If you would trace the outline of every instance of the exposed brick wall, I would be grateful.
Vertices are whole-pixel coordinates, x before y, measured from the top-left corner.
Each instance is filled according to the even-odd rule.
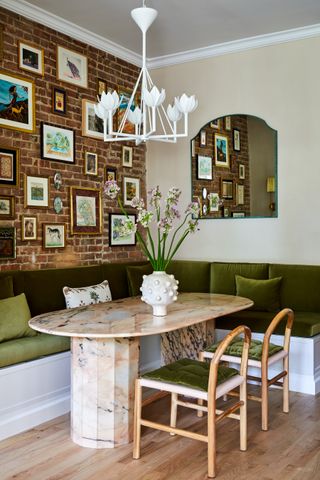
[[[106,144],[101,140],[83,137],[81,133],[82,111],[82,98],[96,100],[97,78],[105,80],[108,86],[114,88],[119,85],[132,88],[137,78],[138,68],[122,60],[20,16],[0,8],[0,23],[3,27],[4,52],[1,69],[11,73],[15,73],[35,81],[36,106],[36,134],[31,134],[0,128],[0,145],[20,148],[20,185],[16,188],[5,188],[0,186],[0,194],[16,195],[16,220],[0,221],[0,226],[8,225],[17,227],[17,258],[13,260],[0,261],[0,270],[59,267],[69,265],[85,265],[102,262],[141,259],[142,255],[138,246],[126,247],[109,247],[108,232],[108,213],[116,210],[114,201],[103,201],[103,235],[70,235],[70,186],[101,188],[104,177],[105,165],[117,168],[117,179],[121,187],[123,176],[140,177],[140,193],[145,196],[145,146],[133,147],[133,168],[122,168],[122,147],[120,143]],[[40,159],[40,121],[42,121],[75,129],[76,155],[75,164],[67,164]],[[57,44],[88,56],[88,90],[56,80],[56,52]],[[24,174],[49,177],[50,181],[50,200],[48,209],[24,209]],[[45,75],[41,77],[18,68],[18,40],[29,42],[44,49]],[[42,249],[42,226],[43,222],[67,223],[66,249]],[[37,215],[38,221],[38,241],[21,242],[21,214]],[[52,114],[52,90],[54,86],[64,88],[67,93],[67,116]],[[98,154],[99,176],[93,177],[84,175],[84,151],[91,151]],[[61,195],[63,202],[63,212],[57,215],[53,209],[53,200],[56,195]],[[59,191],[53,187],[53,176],[56,171],[62,172],[63,188]]]

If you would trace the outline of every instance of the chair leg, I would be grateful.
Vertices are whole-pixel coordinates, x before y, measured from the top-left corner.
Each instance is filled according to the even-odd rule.
[[[240,408],[240,450],[242,451],[246,451],[247,449],[247,384],[245,380],[240,386],[240,399],[243,403],[243,404]]]
[[[141,431],[141,421],[142,399],[142,389],[139,378],[137,379],[135,385],[135,395],[134,418],[134,428],[133,451],[133,459],[139,459],[140,457]]]
[[[172,393],[171,396],[171,407],[170,422],[170,426],[172,427],[176,427],[177,417],[177,404],[178,394],[176,393]],[[171,436],[177,435],[174,433],[170,433]]]
[[[201,351],[199,354],[199,361],[204,361],[204,353]],[[203,417],[203,411],[198,410],[197,413],[198,418]],[[204,403],[202,399],[198,399],[197,402],[199,406],[203,406]]]
[[[267,431],[268,429],[268,375],[267,370],[266,370],[262,368],[261,385],[261,405],[262,423],[262,427],[261,427],[263,431]]]
[[[216,407],[213,401],[214,405],[209,405],[209,401],[208,404],[207,426],[208,436],[208,478],[215,478],[216,474],[216,432],[215,411]]]
[[[285,357],[283,361],[283,368],[287,373],[287,374],[283,379],[283,412],[288,413],[289,411],[289,358]]]

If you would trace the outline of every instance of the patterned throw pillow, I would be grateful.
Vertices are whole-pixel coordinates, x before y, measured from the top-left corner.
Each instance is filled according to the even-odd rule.
[[[107,302],[112,300],[111,292],[109,286],[107,279],[101,283],[97,285],[76,288],[66,287],[63,288],[63,292],[65,297],[66,305],[67,308],[75,308],[80,306],[84,306],[94,304]]]

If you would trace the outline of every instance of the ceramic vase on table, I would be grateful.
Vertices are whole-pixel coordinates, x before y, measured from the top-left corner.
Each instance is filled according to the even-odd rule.
[[[143,276],[143,282],[140,289],[142,294],[141,300],[153,307],[153,316],[165,316],[167,313],[167,306],[177,300],[178,281],[173,276],[168,274],[164,271],[154,271],[152,274]]]

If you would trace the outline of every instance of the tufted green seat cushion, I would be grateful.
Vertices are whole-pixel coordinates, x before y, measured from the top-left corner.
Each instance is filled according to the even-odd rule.
[[[238,357],[241,357],[243,348],[243,339],[235,338],[230,344],[225,351],[225,354]],[[262,348],[263,344],[262,341],[256,340],[252,340],[249,350],[249,359],[261,361],[262,355]],[[282,347],[271,343],[270,342],[268,356],[270,357],[283,349]],[[218,342],[205,350],[208,352],[214,353],[217,349],[221,342]]]
[[[147,373],[142,376],[143,378],[175,384],[204,391],[208,390],[210,364],[191,359],[182,359],[162,367],[156,370]],[[220,366],[218,372],[218,384],[220,384],[239,373],[236,369],[224,366]]]
[[[14,297],[13,280],[11,276],[8,276],[0,278],[0,299],[6,299],[4,298]]]
[[[257,311],[265,311],[274,312],[280,310],[280,290],[282,278],[280,277],[269,279],[256,279],[248,278],[238,275],[235,276],[236,282],[236,294],[241,297],[250,298],[255,304],[249,309]]]

